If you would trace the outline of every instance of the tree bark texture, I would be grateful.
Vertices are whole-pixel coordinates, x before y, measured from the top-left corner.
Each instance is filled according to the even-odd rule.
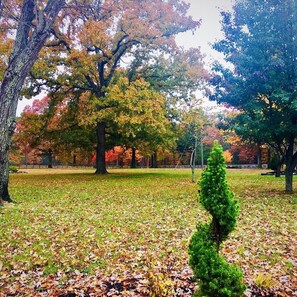
[[[295,153],[294,149],[295,139],[293,136],[289,141],[289,145],[287,150],[286,152],[285,165],[286,163],[285,176],[285,189],[287,193],[292,193],[293,191],[293,175],[295,168],[297,164],[297,150]]]
[[[54,150],[50,149],[48,151],[48,168],[53,168],[53,151]]]
[[[106,124],[103,122],[98,122],[97,124],[96,131],[97,139],[96,158],[96,170],[95,174],[105,174],[107,173],[105,155],[105,148],[106,144],[105,135]]]
[[[281,169],[282,165],[278,160],[277,169],[276,167],[275,177],[280,177],[281,175]]]
[[[132,153],[131,164],[131,168],[136,168],[137,167],[136,164],[137,166],[136,161],[136,149],[134,148],[132,148]]]
[[[157,161],[157,152],[154,152],[151,157],[151,168],[158,168]]]
[[[285,174],[286,192],[288,193],[292,193],[293,191],[293,172],[291,170],[287,169],[286,168]]]
[[[1,83],[0,90],[0,200],[11,201],[8,190],[9,172],[9,153],[12,136],[15,128],[16,112],[19,97],[24,81],[37,58],[40,51],[50,33],[51,27],[65,0],[49,0],[44,10],[37,9],[36,16],[34,12],[38,6],[34,0],[24,0],[18,25],[14,47],[9,59],[7,68],[4,73],[4,77]],[[35,22],[33,33],[31,32],[34,18]]]

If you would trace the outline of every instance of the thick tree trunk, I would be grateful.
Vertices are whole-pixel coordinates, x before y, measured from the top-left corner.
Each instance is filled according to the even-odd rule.
[[[11,200],[8,190],[9,174],[9,163],[8,154],[10,142],[6,134],[6,131],[1,131],[1,133],[0,137],[2,142],[1,141],[0,150],[0,195],[1,199],[0,198],[0,203],[1,205],[1,200],[8,201],[8,202],[12,202],[12,198]]]
[[[292,137],[289,142],[289,144],[288,148],[286,152],[285,165],[286,163],[285,178],[285,189],[287,193],[292,193],[293,191],[293,175],[297,162],[297,152],[294,152],[295,137]]]
[[[18,83],[20,79],[8,79],[6,74],[2,83],[0,91],[0,143],[0,198],[5,201],[12,202],[8,191],[9,173],[9,152],[11,141],[11,137],[13,134],[15,127],[15,117],[18,100],[18,95],[20,87]]]
[[[277,167],[275,173],[275,177],[280,177],[281,175],[281,170],[282,164],[279,162],[278,161]]]
[[[12,202],[8,191],[9,173],[9,153],[11,142],[11,138],[13,134],[15,127],[16,112],[17,106],[20,90],[23,84],[24,80],[26,76],[23,72],[27,70],[25,66],[20,63],[23,61],[19,61],[14,65],[13,61],[9,66],[4,75],[0,90],[0,159],[0,197],[2,200]],[[14,70],[20,68],[20,71]]]
[[[35,0],[24,0],[19,21],[13,50],[11,56],[9,57],[7,69],[5,70],[0,89],[0,200],[11,201],[8,190],[9,172],[9,151],[11,142],[11,138],[15,128],[16,112],[20,91],[23,85],[24,81],[36,59],[49,34],[53,23],[65,0],[49,0],[44,11],[39,10],[38,18],[34,24],[35,28],[31,32],[34,16]]]
[[[49,149],[48,152],[48,168],[53,168],[53,153],[52,149]]]
[[[285,184],[286,182],[285,188],[287,193],[292,193],[293,191],[293,173],[294,169],[292,170],[289,166],[287,169],[286,167],[285,174]]]
[[[98,122],[97,124],[96,131],[97,139],[96,158],[96,170],[95,174],[105,174],[107,173],[105,155],[105,131],[106,127],[105,123],[101,122]]]
[[[275,177],[279,177],[281,176],[281,172],[283,161],[284,163],[284,158],[283,158],[279,155],[277,155],[275,156],[276,160],[276,166],[275,173]]]
[[[257,164],[259,169],[261,169],[262,168],[261,163],[261,148],[259,144],[258,143],[257,150]]]
[[[134,148],[132,148],[132,155],[131,164],[131,168],[136,168],[137,167],[136,164],[136,149]]]
[[[151,168],[157,168],[158,167],[157,162],[157,152],[154,152],[151,157]]]

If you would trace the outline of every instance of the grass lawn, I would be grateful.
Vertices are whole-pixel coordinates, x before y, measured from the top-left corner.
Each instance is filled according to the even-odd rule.
[[[191,271],[188,266],[188,242],[197,222],[205,222],[210,218],[197,202],[197,184],[191,182],[190,170],[159,169],[109,170],[110,174],[96,177],[91,169],[38,169],[31,169],[25,174],[12,174],[10,180],[10,193],[16,204],[7,204],[0,209],[0,296],[190,296],[195,285],[191,280]],[[283,296],[296,296],[297,292],[297,194],[288,195],[284,193],[284,177],[261,176],[259,170],[229,170],[228,181],[240,204],[240,214],[236,229],[222,247],[222,251],[230,262],[236,263],[243,269],[246,284],[264,288],[269,288]]]

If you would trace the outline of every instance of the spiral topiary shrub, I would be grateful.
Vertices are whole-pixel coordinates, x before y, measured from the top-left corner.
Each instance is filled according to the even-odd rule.
[[[238,213],[238,208],[233,198],[233,194],[230,190],[226,181],[226,167],[224,158],[222,152],[222,147],[215,141],[211,154],[208,160],[208,166],[202,174],[200,182],[200,202],[204,207],[212,215],[212,220],[210,224],[199,224],[196,231],[191,238],[189,247],[190,263],[195,277],[200,283],[199,290],[195,296],[224,297],[236,297],[242,296],[245,290],[245,286],[242,281],[243,278],[242,273],[237,266],[228,264],[219,253],[220,245],[228,236],[231,231],[234,230]]]

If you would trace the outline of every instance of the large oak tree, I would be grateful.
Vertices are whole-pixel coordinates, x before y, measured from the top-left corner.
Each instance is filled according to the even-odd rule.
[[[187,15],[188,6],[183,0],[175,0],[131,1],[127,0],[115,1],[106,0],[98,8],[97,1],[90,1],[89,6],[81,15],[73,14],[68,16],[68,22],[61,23],[55,29],[56,37],[60,38],[60,42],[52,44],[52,49],[44,54],[44,59],[35,68],[31,75],[35,78],[35,90],[38,90],[40,85],[45,84],[55,90],[63,93],[68,92],[81,92],[80,97],[91,104],[95,103],[93,115],[111,112],[114,106],[109,99],[107,92],[108,88],[115,83],[115,77],[121,67],[135,69],[139,74],[139,69],[143,67],[144,62],[151,67],[162,54],[167,56],[176,55],[178,51],[175,41],[175,36],[179,33],[194,29],[200,24]],[[96,173],[103,174],[107,172],[105,161],[106,133],[109,125],[99,116],[96,122],[97,142]],[[140,77],[130,73],[132,81]],[[158,81],[170,80],[164,77]],[[146,76],[145,79],[153,85]]]

